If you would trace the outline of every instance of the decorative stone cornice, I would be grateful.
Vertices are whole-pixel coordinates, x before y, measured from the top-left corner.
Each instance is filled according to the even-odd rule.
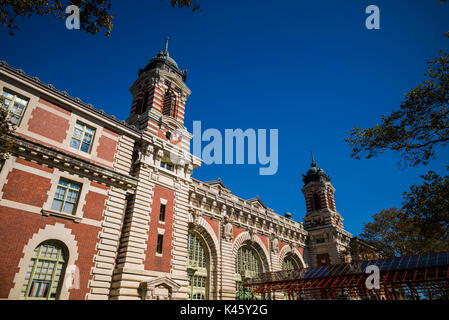
[[[192,179],[190,194],[191,198],[200,197],[198,198],[207,197],[214,208],[216,206],[220,207],[224,206],[230,211],[234,210],[237,216],[232,225],[246,230],[250,227],[253,227],[256,233],[269,238],[273,228],[277,230],[285,230],[285,235],[279,232],[279,240],[284,242],[291,241],[297,242],[299,246],[304,246],[308,233],[304,228],[303,224],[286,218],[268,210],[260,208],[256,209],[248,201],[235,196],[231,193],[225,194],[220,194],[219,188],[212,186],[207,183]],[[222,219],[223,212],[220,209],[220,214],[204,211],[204,216],[219,221]],[[254,221],[254,226],[250,226],[250,221]],[[254,227],[260,223],[260,227]],[[268,225],[268,229],[263,227]]]
[[[47,165],[51,167],[61,167],[65,171],[73,170],[77,175],[87,177],[91,180],[96,181],[102,184],[113,186],[126,190],[134,190],[137,185],[137,179],[129,175],[118,173],[112,169],[96,164],[87,161],[59,150],[45,146],[39,143],[31,141],[19,136],[11,135],[13,136],[8,136],[13,143],[13,147],[11,153],[16,156]]]

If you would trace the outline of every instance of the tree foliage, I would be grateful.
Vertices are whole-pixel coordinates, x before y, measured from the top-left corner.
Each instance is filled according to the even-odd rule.
[[[433,159],[437,158],[437,152],[439,148],[444,148],[449,142],[449,55],[441,50],[439,56],[429,61],[429,65],[424,82],[406,94],[398,110],[394,111],[389,116],[383,116],[380,123],[371,128],[354,128],[345,140],[352,148],[351,156],[357,159],[366,158],[372,158],[388,150],[399,152],[401,161],[411,166],[426,165]],[[364,224],[363,232],[359,235],[362,240],[383,250],[387,256],[408,255],[449,250],[449,176],[442,177],[430,170],[426,175],[422,176],[423,181],[421,185],[413,185],[408,192],[405,192],[401,209],[393,208],[381,211],[373,215],[373,221]]]
[[[0,27],[6,30],[13,36],[14,31],[19,29],[17,22],[17,18],[22,17],[30,17],[34,15],[53,15],[54,17],[61,18],[68,17],[65,11],[67,6],[76,5],[80,10],[80,29],[94,35],[104,29],[106,37],[110,35],[113,27],[113,19],[115,15],[111,14],[111,0],[0,0]],[[170,0],[171,6],[181,8],[191,8],[192,11],[199,11],[200,7],[197,0]]]
[[[410,225],[408,219],[405,219],[405,216],[401,210],[394,207],[393,208],[382,210],[378,213],[374,214],[372,222],[364,223],[363,231],[359,236],[359,238],[376,247],[383,250],[386,256],[394,256],[403,254],[406,251],[405,246],[407,234],[404,230],[410,230]]]
[[[373,128],[361,128],[357,126],[350,131],[350,136],[344,139],[352,148],[351,157],[358,159],[365,158],[372,158],[388,150],[400,152],[400,160],[411,166],[424,165],[436,157],[435,151],[438,146],[445,147],[449,141],[449,54],[440,50],[440,55],[428,62],[429,66],[425,74],[426,80],[418,86],[405,95],[405,99],[401,104],[399,110],[393,112],[387,116],[382,116],[380,124],[376,124]],[[441,4],[448,0],[440,0]],[[445,36],[449,37],[449,31]]]
[[[178,7],[180,8],[187,7],[192,9],[192,12],[200,10],[200,5],[199,7],[198,1],[194,0],[170,0],[171,2],[172,7]],[[447,0],[443,0],[441,1],[445,1]]]
[[[9,140],[9,135],[14,132],[14,128],[10,123],[8,120],[8,112],[5,107],[4,97],[0,96],[0,159],[2,159],[6,157],[11,149],[13,145],[10,139]]]
[[[1,27],[5,29],[13,36],[15,30],[18,30],[17,18],[22,17],[30,17],[34,15],[52,15],[58,18],[63,18],[67,16],[65,11],[67,6],[72,5],[76,5],[80,10],[80,29],[94,35],[104,29],[106,36],[109,36],[113,27],[112,21],[115,16],[110,13],[111,7],[111,0],[0,0],[0,19]]]
[[[423,177],[423,184],[419,185],[413,185],[408,192],[404,193],[403,205],[401,209],[393,208],[381,211],[373,215],[373,222],[365,223],[360,238],[372,245],[383,250],[387,256],[409,255],[414,254],[444,251],[449,251],[449,176],[442,177],[436,174],[431,170]]]
[[[418,252],[435,252],[449,250],[449,176],[442,177],[438,175],[433,171],[429,171],[423,178],[423,184],[416,186],[414,185],[410,188],[410,192],[404,194],[404,199],[403,210],[413,222],[413,237],[412,248]]]
[[[440,56],[430,61],[426,74],[427,79],[421,84],[406,94],[405,101],[401,103],[399,110],[393,112],[387,116],[383,116],[380,124],[376,124],[373,128],[363,128],[356,127],[350,132],[350,136],[344,140],[353,148],[351,156],[357,159],[374,157],[388,150],[399,151],[402,160],[412,166],[423,164],[427,164],[430,160],[435,158],[435,151],[438,146],[445,146],[449,141],[449,54],[440,51]]]
[[[361,239],[357,237],[351,239],[349,246],[343,252],[344,255],[349,255],[352,262],[357,262],[378,259],[382,258],[386,255],[380,248],[372,245]]]

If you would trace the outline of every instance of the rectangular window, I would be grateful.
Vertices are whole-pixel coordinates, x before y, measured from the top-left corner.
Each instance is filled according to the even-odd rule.
[[[161,168],[168,169],[166,170],[173,171],[173,165],[169,164],[168,162],[162,161],[161,160],[161,165],[160,163]]]
[[[70,214],[74,215],[75,213],[77,204],[79,197],[81,186],[78,184],[61,179],[60,179],[55,195],[52,205],[51,209],[63,213]]]
[[[14,125],[19,126],[26,108],[29,101],[29,99],[19,95],[13,93],[7,90],[3,90],[2,95],[2,107],[8,111],[8,120]]]
[[[166,206],[165,204],[161,204],[160,209],[159,221],[164,222],[165,220],[165,214]]]
[[[5,161],[4,159],[0,159],[0,173],[2,171]]]
[[[87,153],[90,153],[91,151],[95,133],[95,129],[89,127],[79,122],[77,122],[75,126],[75,128],[72,139],[71,138],[70,146],[75,149],[80,150]]]
[[[157,248],[156,252],[159,254],[162,254],[163,242],[163,235],[159,234],[157,240]]]

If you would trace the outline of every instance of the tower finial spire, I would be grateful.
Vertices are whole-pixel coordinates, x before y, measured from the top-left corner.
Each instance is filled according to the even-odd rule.
[[[168,52],[168,43],[169,37],[166,37],[165,47],[164,52]]]
[[[314,159],[313,151],[311,151],[312,162],[311,166],[314,167],[318,166],[317,165]]]

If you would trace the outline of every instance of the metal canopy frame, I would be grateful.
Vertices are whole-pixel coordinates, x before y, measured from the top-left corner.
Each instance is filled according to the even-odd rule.
[[[244,283],[243,287],[250,291],[253,298],[256,294],[267,297],[276,292],[283,293],[287,299],[294,300],[326,299],[333,300],[420,300],[449,299],[449,252],[436,253],[372,260],[355,263],[347,263],[310,268],[262,273]],[[367,289],[366,282],[371,273],[366,273],[367,266],[376,265],[380,270],[379,289]]]

